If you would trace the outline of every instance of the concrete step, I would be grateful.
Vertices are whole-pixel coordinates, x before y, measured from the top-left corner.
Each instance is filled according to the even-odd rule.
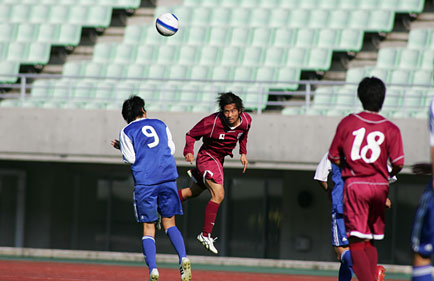
[[[323,80],[341,81],[344,81],[346,77],[346,71],[327,71],[323,77],[322,81]]]

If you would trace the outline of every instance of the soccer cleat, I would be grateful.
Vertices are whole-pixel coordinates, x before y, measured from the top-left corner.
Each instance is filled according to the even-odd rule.
[[[159,212],[158,214],[158,218],[156,222],[155,223],[156,228],[157,230],[161,230],[162,228],[161,226],[162,222],[162,218]]]
[[[379,265],[377,266],[376,275],[376,281],[383,281],[385,276],[385,268],[383,266]]]
[[[149,281],[158,281],[159,277],[159,273],[157,268],[154,268],[151,272],[150,274]]]
[[[197,240],[203,244],[201,245],[204,245],[206,249],[215,254],[218,254],[218,250],[214,247],[214,241],[218,239],[216,238],[211,238],[211,236],[205,237],[207,236],[203,236],[203,233],[201,233],[197,236]]]
[[[190,260],[186,257],[183,257],[181,262],[180,267],[181,281],[190,281],[192,278],[191,268],[191,264]]]

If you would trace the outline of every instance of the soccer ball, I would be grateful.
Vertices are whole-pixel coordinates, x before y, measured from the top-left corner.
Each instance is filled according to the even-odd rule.
[[[170,13],[166,13],[159,16],[156,21],[156,28],[159,33],[164,36],[171,36],[175,34],[178,30],[179,25],[178,20],[178,19],[174,14]]]

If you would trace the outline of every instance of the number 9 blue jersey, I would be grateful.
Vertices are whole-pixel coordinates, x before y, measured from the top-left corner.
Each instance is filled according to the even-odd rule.
[[[178,176],[175,160],[173,156],[175,148],[170,131],[163,121],[156,119],[141,118],[130,123],[121,130],[119,138],[121,151],[125,162],[132,164],[132,171],[135,185],[152,185],[175,180]]]

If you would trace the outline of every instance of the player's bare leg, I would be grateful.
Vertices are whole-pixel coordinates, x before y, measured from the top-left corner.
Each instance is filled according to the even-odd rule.
[[[194,198],[200,195],[205,189],[204,189],[196,183],[194,181],[191,186],[178,190],[178,192],[181,202],[182,202],[190,198]]]
[[[418,253],[414,253],[413,262],[412,277],[412,281],[431,281],[433,280],[432,273],[431,258],[429,257],[423,256]]]
[[[218,209],[220,205],[224,198],[224,189],[223,185],[215,183],[214,181],[206,179],[206,185],[211,194],[211,198],[206,207],[205,212],[205,216],[203,230],[196,238],[210,251],[215,254],[218,254],[218,250],[214,247],[214,241],[218,238],[212,238],[211,234],[217,214]]]

